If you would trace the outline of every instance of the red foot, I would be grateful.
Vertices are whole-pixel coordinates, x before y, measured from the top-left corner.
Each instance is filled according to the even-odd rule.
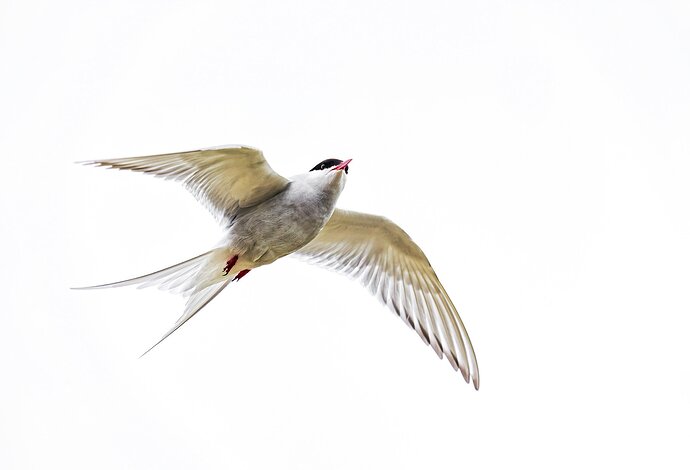
[[[247,274],[250,270],[251,269],[244,269],[239,272],[233,280],[234,281],[238,281]]]
[[[238,259],[238,255],[234,255],[233,257],[228,260],[225,267],[223,271],[224,272],[223,276],[226,276],[234,266],[236,263]]]

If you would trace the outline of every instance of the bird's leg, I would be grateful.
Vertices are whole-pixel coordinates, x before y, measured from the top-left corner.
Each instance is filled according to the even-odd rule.
[[[250,270],[251,269],[244,269],[239,272],[233,280],[234,281],[238,281],[247,274]]]
[[[234,266],[236,263],[238,259],[238,255],[234,255],[232,258],[228,259],[228,260],[225,267],[223,271],[224,272],[223,276],[226,276]]]

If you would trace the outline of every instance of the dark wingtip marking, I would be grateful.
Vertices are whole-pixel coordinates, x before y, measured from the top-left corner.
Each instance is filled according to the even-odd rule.
[[[427,331],[421,323],[422,322],[419,322],[419,326],[423,334],[425,340],[427,344],[430,344],[430,339],[429,335]]]

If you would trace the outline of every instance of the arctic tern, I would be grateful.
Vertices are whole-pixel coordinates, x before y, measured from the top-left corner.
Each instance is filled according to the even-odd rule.
[[[423,252],[401,228],[384,217],[335,208],[345,184],[351,160],[326,159],[307,172],[287,179],[274,172],[259,150],[244,146],[223,146],[193,151],[140,157],[82,162],[88,165],[141,172],[180,182],[213,213],[224,230],[224,235],[216,247],[196,257],[153,273],[123,281],[79,289],[95,289],[135,285],[141,287],[155,286],[188,297],[183,314],[163,337],[143,354],[147,353],[184,324],[222,291],[231,282],[240,280],[252,270],[292,254],[312,263],[356,279],[414,330],[441,358],[445,356],[455,370],[459,369],[467,383],[472,379],[475,389],[479,389],[479,374],[475,354],[467,332],[452,302]]]

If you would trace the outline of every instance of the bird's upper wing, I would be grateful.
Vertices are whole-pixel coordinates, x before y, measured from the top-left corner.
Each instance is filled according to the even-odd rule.
[[[194,195],[201,202],[221,221],[232,217],[238,209],[255,205],[266,200],[280,192],[289,184],[289,180],[274,172],[265,159],[261,150],[243,146],[224,146],[201,150],[149,156],[84,162],[91,165],[136,171],[182,182]]]
[[[444,354],[455,370],[459,369],[468,384],[471,376],[475,389],[479,388],[479,374],[475,354],[467,332],[452,302],[423,252],[401,228],[384,217],[336,209],[331,218],[316,238],[294,254],[316,264],[347,275],[359,281],[392,310],[428,344],[436,351],[441,359]]]

